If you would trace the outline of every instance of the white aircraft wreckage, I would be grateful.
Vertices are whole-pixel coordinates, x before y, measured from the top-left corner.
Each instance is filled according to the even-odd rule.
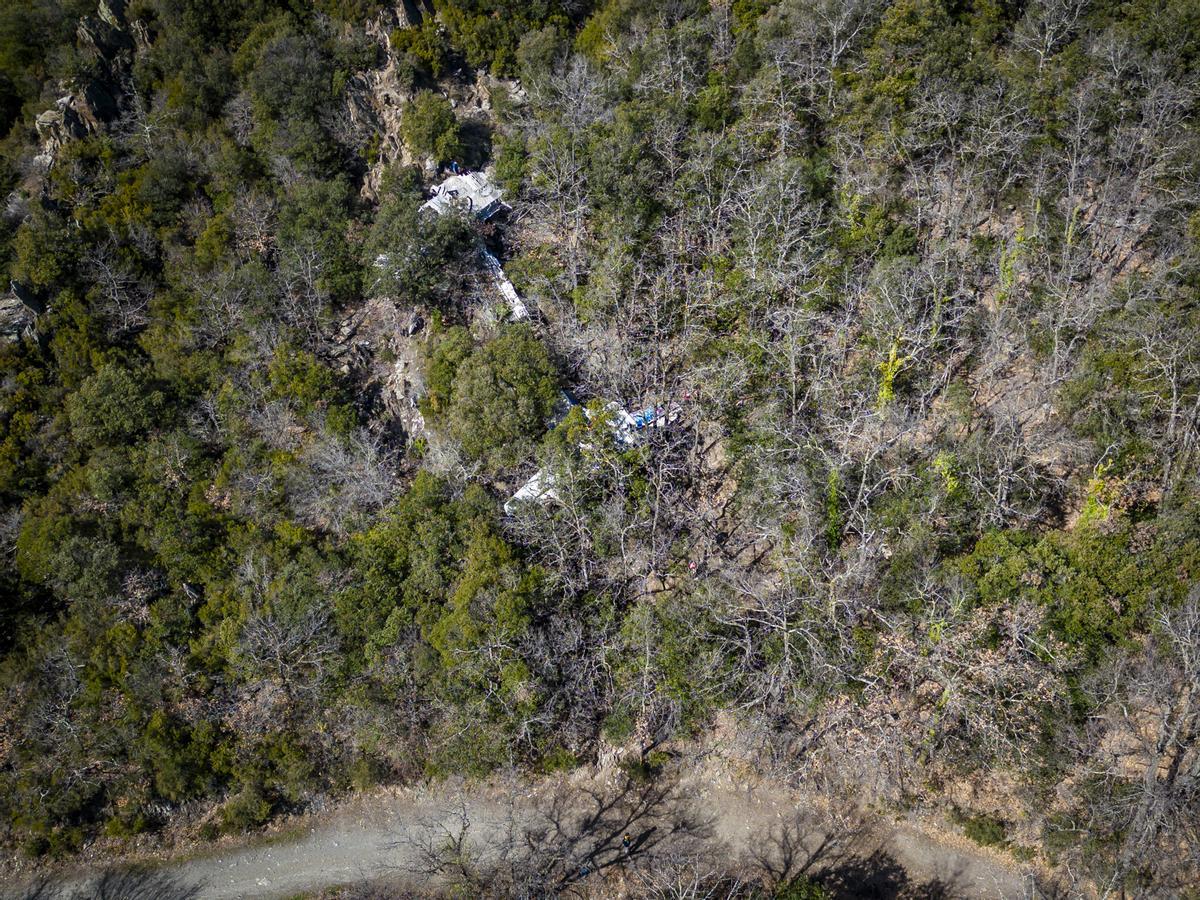
[[[675,403],[645,407],[632,414],[615,401],[609,401],[603,405],[612,418],[612,436],[620,446],[628,448],[640,443],[652,430],[669,427],[679,419],[682,413],[682,407]],[[503,508],[506,515],[512,516],[520,505],[527,502],[545,503],[562,499],[556,488],[556,479],[553,473],[546,469],[540,469],[506,501]],[[584,406],[584,413],[590,420],[596,415]],[[593,449],[590,445],[582,444],[581,449]],[[576,405],[568,397],[567,404]]]
[[[441,215],[461,208],[482,221],[487,221],[502,211],[510,208],[503,200],[502,191],[482,172],[464,172],[451,175],[440,184],[432,188],[430,199],[423,204],[421,209]]]

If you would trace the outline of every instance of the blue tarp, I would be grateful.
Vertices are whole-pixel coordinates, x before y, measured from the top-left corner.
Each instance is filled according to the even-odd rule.
[[[633,416],[634,423],[634,427],[639,430],[651,424],[657,419],[660,411],[656,408],[647,408]]]

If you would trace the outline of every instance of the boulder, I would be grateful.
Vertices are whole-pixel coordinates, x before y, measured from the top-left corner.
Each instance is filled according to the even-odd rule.
[[[80,50],[93,56],[106,63],[116,62],[120,56],[132,50],[134,45],[133,39],[122,25],[111,23],[102,18],[85,16],[79,22],[76,29],[77,41]]]
[[[390,35],[393,30],[419,26],[422,19],[422,12],[416,2],[398,4],[383,9],[377,15],[367,22],[364,29],[366,34],[380,43],[386,48],[389,44]]]
[[[127,5],[126,0],[101,0],[97,13],[101,20],[115,28],[122,28],[126,23],[125,13]]]
[[[85,16],[79,20],[76,29],[76,43],[81,54],[92,59],[91,71],[93,75],[80,83],[63,85],[71,92],[59,98],[54,107],[37,115],[35,126],[42,144],[42,149],[36,160],[47,169],[59,150],[67,141],[81,138],[101,130],[120,115],[122,91],[132,65],[135,42],[125,19],[126,0],[102,0],[95,16]]]
[[[24,337],[34,337],[36,333],[36,317],[44,309],[33,295],[15,282],[12,282],[8,293],[0,297],[0,341],[11,343],[18,341]]]
[[[35,126],[45,154],[53,156],[61,146],[71,139],[81,138],[88,133],[87,125],[76,109],[76,98],[69,94],[60,98],[52,108],[40,113],[35,120]]]

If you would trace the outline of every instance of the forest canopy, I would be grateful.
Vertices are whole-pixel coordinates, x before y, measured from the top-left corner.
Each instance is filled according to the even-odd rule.
[[[0,838],[9,852],[51,858],[157,831],[184,814],[197,835],[241,832],[355,789],[453,773],[571,768],[614,746],[646,748],[736,722],[766,765],[901,809],[950,810],[950,785],[972,785],[965,832],[1103,890],[1162,897],[1197,882],[1200,837],[1200,6],[1189,0],[646,0],[443,0],[398,6],[365,0],[10,0],[0,8],[0,262],[6,269],[0,319]],[[504,193],[500,211],[425,203],[444,178],[481,172]]]

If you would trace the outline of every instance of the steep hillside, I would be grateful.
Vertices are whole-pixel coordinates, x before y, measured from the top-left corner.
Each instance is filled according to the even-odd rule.
[[[1056,869],[1066,890],[1176,897],[1200,878],[1200,140],[1200,8],[1187,0],[649,0],[431,0],[392,5],[365,0],[13,0],[0,13],[0,173],[6,197],[0,255],[12,285],[0,308],[0,838],[15,861],[237,833],[374,783],[517,768],[547,772],[620,757],[641,766],[665,741],[723,730],[763,775],[952,824],[970,838]]]

